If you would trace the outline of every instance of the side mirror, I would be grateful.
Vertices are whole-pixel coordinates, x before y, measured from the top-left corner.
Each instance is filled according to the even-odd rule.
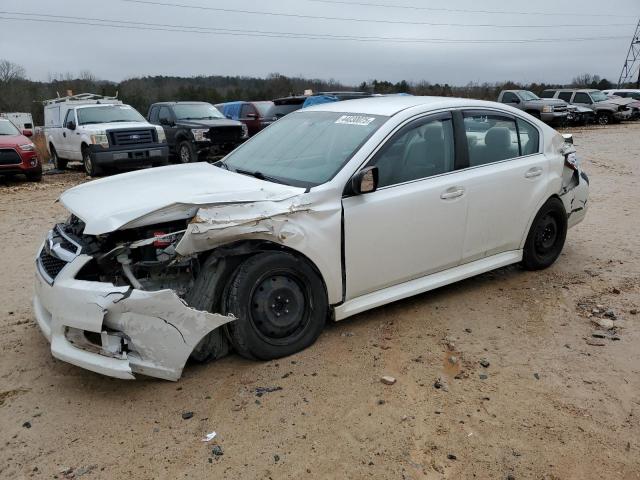
[[[563,134],[564,142],[567,144],[571,144],[572,146],[574,142],[572,134]]]
[[[170,124],[170,123],[169,119],[165,118],[160,118],[159,121],[160,125],[165,126],[169,126]]]
[[[378,188],[378,180],[379,174],[378,167],[374,166],[370,166],[365,168],[352,177],[351,184],[352,191],[356,194],[361,194],[373,192]]]
[[[70,121],[68,122],[67,123],[66,128],[70,130],[74,130],[76,129],[76,125],[75,122],[71,121]]]
[[[32,130],[28,129],[24,129],[23,131],[22,129],[22,135],[26,137],[32,137],[33,133]]]
[[[514,98],[516,99],[513,99],[511,103],[520,104],[521,102],[522,101],[518,98]]]

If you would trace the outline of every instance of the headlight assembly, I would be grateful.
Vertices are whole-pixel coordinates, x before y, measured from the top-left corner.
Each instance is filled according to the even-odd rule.
[[[203,142],[210,141],[210,139],[204,136],[210,130],[206,129],[191,129],[191,131],[193,135],[196,142]]]
[[[104,148],[109,148],[109,144],[108,137],[106,133],[107,132],[101,132],[97,133],[91,134],[90,139],[91,139],[91,143],[95,145],[99,145]]]

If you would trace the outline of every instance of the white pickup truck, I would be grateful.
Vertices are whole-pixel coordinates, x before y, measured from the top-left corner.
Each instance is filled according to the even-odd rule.
[[[91,176],[99,176],[107,170],[166,165],[168,161],[168,148],[163,128],[151,125],[133,108],[114,98],[91,94],[81,94],[72,96],[45,101],[45,133],[48,149],[56,168],[65,169],[69,161],[79,161],[83,163],[86,173]]]

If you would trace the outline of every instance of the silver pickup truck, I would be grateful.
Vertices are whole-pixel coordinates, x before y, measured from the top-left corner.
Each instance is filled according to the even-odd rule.
[[[502,90],[498,97],[498,102],[507,104],[516,108],[520,109],[549,124],[554,123],[562,123],[567,120],[568,112],[568,105],[564,100],[550,99],[543,99],[539,97],[532,92],[525,90]]]
[[[599,90],[593,89],[547,89],[542,92],[542,96],[547,100],[556,99],[560,99],[578,107],[591,109],[594,112],[597,123],[603,125],[630,119],[632,115],[632,110],[629,105],[634,99],[624,98],[608,98],[604,93]]]

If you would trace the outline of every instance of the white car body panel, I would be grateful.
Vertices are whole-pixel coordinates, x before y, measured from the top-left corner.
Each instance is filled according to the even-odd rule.
[[[390,117],[359,149],[333,179],[308,189],[269,182],[203,163],[172,166],[128,173],[79,185],[60,195],[61,204],[84,222],[84,235],[98,235],[177,220],[189,220],[174,248],[183,259],[243,241],[267,241],[303,255],[315,267],[324,281],[336,320],[499,267],[521,261],[524,242],[536,212],[549,197],[557,194],[563,201],[572,227],[585,217],[588,189],[586,178],[564,166],[564,155],[569,155],[563,137],[543,123],[508,105],[462,99],[415,97],[406,96],[347,101],[316,106],[303,110],[382,115]],[[79,255],[66,265],[55,281],[47,282],[37,273],[34,307],[39,325],[50,342],[55,357],[95,371],[121,378],[131,378],[137,373],[176,380],[194,346],[208,333],[234,319],[228,316],[191,309],[171,290],[149,291],[75,279],[75,275],[91,257]],[[417,118],[443,111],[477,108],[516,115],[539,128],[541,153],[455,171],[384,188],[368,194],[344,196],[345,185],[399,128]],[[92,352],[73,344],[75,328],[104,335],[102,352]],[[119,341],[113,330],[126,334],[134,350],[124,359],[115,344]],[[460,186],[463,194],[454,198],[442,198],[442,194]],[[152,238],[127,244],[131,250],[154,242]]]

